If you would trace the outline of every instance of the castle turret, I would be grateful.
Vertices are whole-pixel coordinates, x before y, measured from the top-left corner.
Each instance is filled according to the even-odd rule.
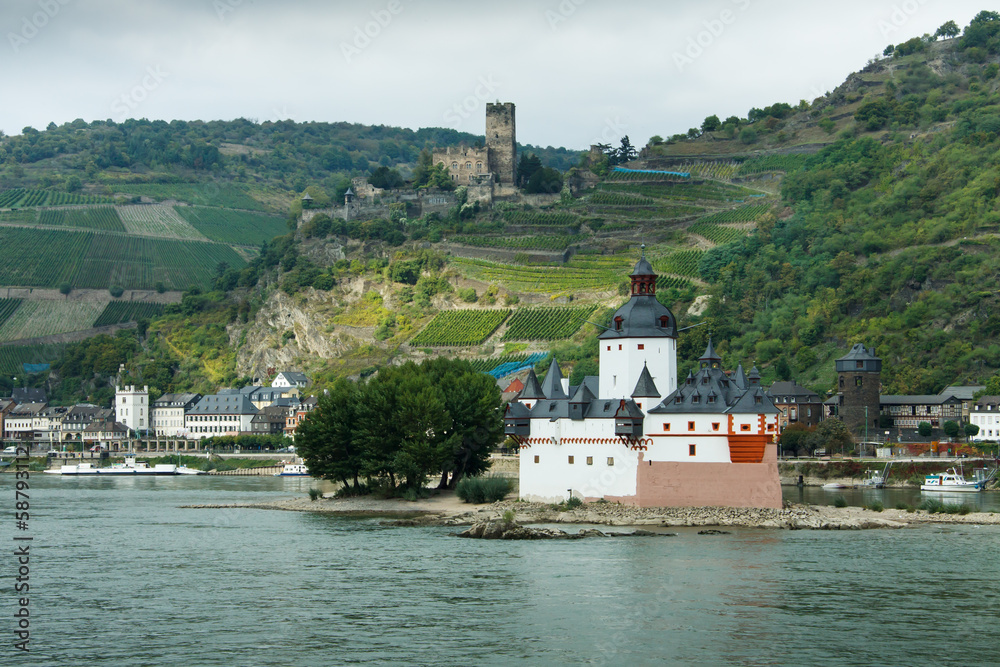
[[[497,102],[486,104],[486,122],[485,133],[488,152],[488,169],[500,185],[511,187],[516,186],[516,151],[515,106],[512,102],[504,103]]]

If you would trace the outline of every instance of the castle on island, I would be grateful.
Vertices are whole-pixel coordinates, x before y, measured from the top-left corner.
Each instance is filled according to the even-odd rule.
[[[640,506],[715,506],[780,508],[782,501],[775,441],[779,411],[763,388],[756,367],[747,374],[740,365],[733,374],[727,373],[710,340],[697,369],[678,384],[676,355],[678,332],[675,316],[655,298],[657,276],[644,254],[631,273],[631,299],[614,313],[610,328],[600,334],[599,376],[585,378],[579,386],[570,386],[554,359],[541,384],[532,370],[519,394],[508,404],[504,431],[521,445],[519,466],[521,499],[554,503],[572,496],[588,501],[602,500]]]

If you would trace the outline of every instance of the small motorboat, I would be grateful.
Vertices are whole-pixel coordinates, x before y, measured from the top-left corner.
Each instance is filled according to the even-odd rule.
[[[273,474],[276,476],[280,476],[284,477],[293,476],[304,476],[306,477],[311,476],[305,464],[303,463],[285,463],[281,472]]]
[[[976,492],[985,489],[986,479],[981,479],[973,481],[967,480],[953,468],[949,468],[946,472],[925,476],[924,484],[920,487],[921,491],[942,492]]]
[[[194,468],[191,468],[184,465],[179,465],[176,470],[177,474],[182,475],[204,475],[209,474],[205,471]]]
[[[822,488],[828,490],[835,490],[846,489],[851,488],[847,484],[839,483],[828,483],[823,485],[822,484]]]

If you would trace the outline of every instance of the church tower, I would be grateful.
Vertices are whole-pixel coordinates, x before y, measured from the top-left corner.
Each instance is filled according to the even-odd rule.
[[[631,275],[631,299],[614,313],[610,328],[599,335],[600,355],[599,398],[630,398],[644,371],[660,393],[657,401],[677,389],[677,366],[676,362],[677,334],[676,320],[671,311],[656,299],[656,274],[644,255],[644,250]]]
[[[488,150],[488,171],[492,173],[499,184],[512,188],[516,186],[516,150],[515,107],[513,103],[502,103],[498,102],[486,104],[486,123],[485,132],[486,146]]]

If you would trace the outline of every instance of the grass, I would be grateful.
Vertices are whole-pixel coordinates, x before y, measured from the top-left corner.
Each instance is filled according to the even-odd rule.
[[[463,477],[456,486],[456,495],[465,502],[477,504],[501,501],[512,489],[512,484],[510,478],[495,476],[483,476],[479,477]]]
[[[844,508],[848,506],[847,500],[842,496],[837,496],[832,503],[834,507],[840,508]]]

